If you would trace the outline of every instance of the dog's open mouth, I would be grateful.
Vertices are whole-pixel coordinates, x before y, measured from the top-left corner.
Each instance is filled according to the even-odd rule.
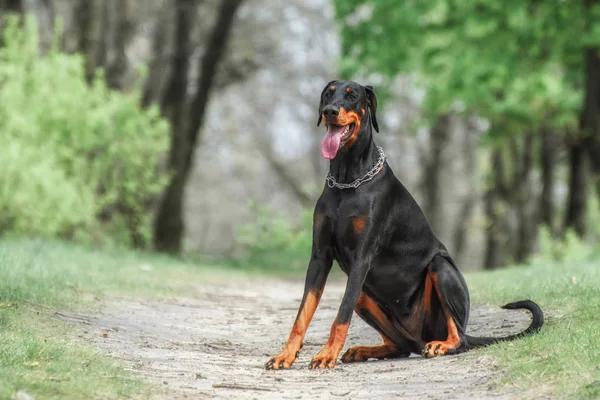
[[[327,133],[322,142],[321,150],[323,157],[330,160],[335,157],[339,149],[343,147],[350,138],[354,131],[355,123],[350,123],[350,124],[343,126],[332,124],[327,125]]]

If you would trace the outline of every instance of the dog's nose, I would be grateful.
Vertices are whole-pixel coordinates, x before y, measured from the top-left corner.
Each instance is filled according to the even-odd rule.
[[[323,114],[326,118],[329,117],[337,117],[339,114],[339,109],[337,106],[330,104],[323,108]]]

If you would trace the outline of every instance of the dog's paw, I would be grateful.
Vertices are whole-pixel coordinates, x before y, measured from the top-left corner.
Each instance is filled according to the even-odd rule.
[[[326,369],[334,368],[337,362],[337,359],[333,357],[321,357],[318,356],[314,357],[309,365],[309,369],[323,369],[328,368]]]
[[[298,352],[292,354],[288,351],[284,349],[279,355],[271,358],[265,365],[265,369],[270,370],[285,369],[289,369],[290,367],[297,358]]]
[[[451,352],[454,348],[454,346],[451,347],[449,343],[440,341],[433,341],[426,344],[421,353],[422,357],[428,358],[445,355]]]
[[[342,362],[346,363],[357,362],[367,361],[371,356],[366,352],[367,348],[363,346],[358,346],[349,349],[343,354],[341,358]]]
[[[335,350],[330,347],[326,346],[312,359],[309,365],[309,369],[317,369],[334,368],[337,362],[337,358],[339,354],[339,350]]]

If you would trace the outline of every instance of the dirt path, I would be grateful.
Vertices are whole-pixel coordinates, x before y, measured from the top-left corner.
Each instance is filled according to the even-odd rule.
[[[381,398],[482,399],[514,398],[517,394],[499,392],[492,382],[501,375],[489,358],[473,356],[474,353],[428,360],[414,356],[407,359],[348,364],[339,363],[334,370],[308,370],[308,363],[326,341],[330,325],[334,318],[344,289],[343,284],[330,281],[308,332],[303,350],[292,369],[287,371],[265,371],[263,366],[269,356],[276,354],[286,339],[295,316],[302,291],[301,283],[254,281],[242,284],[201,287],[194,299],[179,298],[164,302],[132,301],[114,301],[108,304],[100,314],[93,316],[57,314],[59,318],[86,324],[86,335],[103,351],[126,362],[135,373],[163,387],[164,393],[157,398],[292,399]],[[528,313],[478,307],[472,310],[469,332],[479,335],[486,334],[500,335],[520,330],[529,323]],[[380,340],[378,334],[355,316],[352,322],[346,346],[377,344]]]

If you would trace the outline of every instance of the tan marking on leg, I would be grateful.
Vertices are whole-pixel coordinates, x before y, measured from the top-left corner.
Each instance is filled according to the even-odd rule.
[[[443,302],[442,297],[437,280],[437,275],[431,272],[430,274],[433,285],[436,292],[446,318],[447,326],[447,337],[445,341],[434,341],[428,342],[425,346],[423,353],[424,357],[434,357],[440,355],[444,355],[458,347],[461,342],[459,334],[454,320],[447,309],[446,305]]]
[[[328,341],[321,351],[313,358],[310,364],[310,368],[333,368],[337,362],[337,358],[344,345],[349,326],[349,322],[342,324],[335,322],[331,326],[330,335]]]
[[[266,369],[277,369],[282,368],[286,369],[290,367],[297,357],[298,353],[301,349],[304,336],[316,309],[323,291],[309,291],[305,301],[291,330],[288,340],[286,344],[278,356],[272,357],[266,364]]]
[[[346,351],[342,357],[342,362],[356,362],[365,361],[371,358],[383,359],[386,358],[396,358],[408,356],[411,353],[401,352],[392,340],[384,334],[380,332],[383,341],[383,345],[377,346],[359,346],[353,347]],[[395,329],[389,319],[382,311],[375,301],[363,292],[361,292],[355,308],[356,313],[364,319],[363,314],[365,310],[376,323],[380,330],[390,330]]]

